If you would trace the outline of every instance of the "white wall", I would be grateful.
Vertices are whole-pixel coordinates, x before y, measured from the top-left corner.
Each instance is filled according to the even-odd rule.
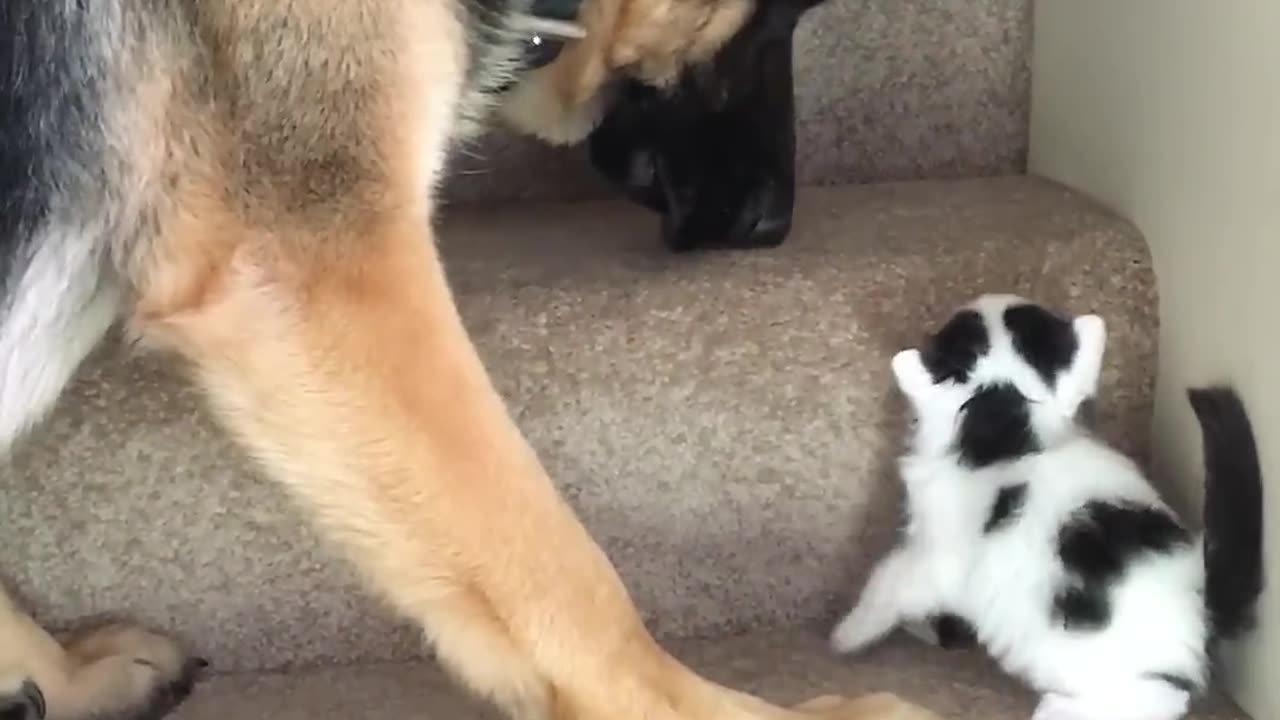
[[[1160,355],[1153,439],[1157,472],[1178,509],[1198,513],[1202,496],[1199,433],[1184,396],[1186,386],[1227,379],[1240,388],[1253,418],[1267,478],[1268,570],[1272,587],[1263,599],[1261,628],[1227,653],[1226,678],[1237,699],[1256,720],[1280,720],[1280,521],[1280,0],[1036,0],[1030,170],[1090,194],[1136,223],[1151,245],[1160,294]]]

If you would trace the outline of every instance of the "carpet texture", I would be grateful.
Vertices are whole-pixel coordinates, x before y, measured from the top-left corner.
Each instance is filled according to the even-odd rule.
[[[896,692],[943,715],[944,720],[1027,720],[1035,705],[1036,697],[1004,674],[980,653],[936,650],[898,633],[859,657],[838,659],[828,654],[818,633],[811,630],[772,631],[710,641],[672,642],[672,652],[711,679],[758,694],[777,703],[791,704],[822,694],[837,693],[852,696],[884,690]],[[498,714],[464,696],[435,668],[422,664],[374,664],[357,667],[331,668],[288,674],[225,676],[203,685],[173,720],[472,720],[502,720]],[[1216,693],[1196,703],[1187,720],[1248,720],[1233,703]]]
[[[1140,456],[1144,453],[1152,391],[1156,298],[1147,248],[1132,226],[1057,185],[1023,177],[805,189],[800,197],[794,236],[777,251],[672,256],[657,242],[655,218],[616,202],[510,206],[499,212],[455,209],[444,217],[441,242],[462,313],[515,416],[588,526],[613,558],[656,632],[665,637],[702,636],[828,618],[885,544],[897,523],[897,487],[884,471],[898,443],[900,405],[890,384],[888,359],[977,292],[1014,290],[1074,312],[1098,311],[1110,322],[1110,361],[1097,414],[1103,431]],[[13,549],[1,569],[44,619],[59,627],[84,617],[123,609],[161,627],[180,631],[220,668],[231,670],[408,659],[421,655],[417,637],[368,598],[276,487],[258,476],[207,418],[195,393],[156,357],[123,360],[109,347],[88,365],[51,420],[24,444],[0,479],[0,542]]]
[[[798,29],[794,54],[798,179],[803,184],[816,184],[986,176],[1024,171],[1028,144],[1030,0],[829,0],[806,15]],[[458,203],[515,199],[596,199],[609,192],[588,166],[583,149],[559,150],[496,129],[456,162],[445,195]]]
[[[1100,432],[1145,463],[1158,338],[1156,285],[1144,239],[1129,223],[1064,188],[1023,175],[1028,141],[1030,0],[830,0],[807,16],[797,33],[796,70],[798,200],[792,237],[778,250],[672,256],[659,242],[656,217],[614,199],[577,150],[553,149],[497,130],[462,152],[446,185],[440,241],[461,312],[497,385],[554,478],[618,567],[651,627],[680,656],[710,676],[787,704],[825,693],[899,692],[956,720],[1024,720],[1035,698],[979,654],[941,651],[900,635],[855,660],[832,658],[821,639],[898,526],[898,487],[889,470],[902,431],[901,405],[891,385],[888,359],[977,293],[1012,290],[1073,313],[1100,312],[1109,323],[1108,364],[1094,418]],[[465,696],[430,663],[417,632],[384,611],[279,489],[253,469],[205,413],[199,396],[162,357],[130,356],[109,342],[87,363],[51,418],[0,464],[0,575],[45,624],[62,629],[119,612],[180,635],[211,661],[215,672],[174,720],[499,720]],[[1232,704],[1215,694],[1189,720],[1244,720]]]

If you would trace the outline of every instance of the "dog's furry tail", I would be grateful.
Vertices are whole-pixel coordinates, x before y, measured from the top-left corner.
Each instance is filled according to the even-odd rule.
[[[1263,481],[1255,438],[1246,408],[1233,387],[1216,386],[1189,389],[1188,398],[1201,428],[1204,455],[1205,491],[1203,514],[1204,530],[1204,559],[1206,574],[1205,603],[1214,633],[1219,638],[1229,638],[1251,628],[1255,621],[1255,604],[1265,585],[1263,562]]]

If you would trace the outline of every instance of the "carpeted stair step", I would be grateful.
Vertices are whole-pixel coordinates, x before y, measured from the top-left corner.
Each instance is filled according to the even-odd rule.
[[[788,705],[822,694],[838,693],[850,696],[882,691],[893,691],[941,714],[945,720],[1027,720],[1035,706],[1036,696],[1001,672],[979,652],[939,650],[899,633],[855,659],[837,659],[828,654],[819,634],[806,630],[773,630],[722,638],[671,643],[672,652],[708,677]],[[332,667],[285,674],[249,674],[218,677],[200,688],[173,720],[471,720],[501,720],[501,715],[463,695],[439,670],[423,662]],[[1187,720],[1249,720],[1237,706],[1218,692],[1195,703]]]
[[[671,256],[657,240],[656,218],[620,202],[518,205],[447,212],[441,231],[444,254],[462,312],[498,385],[557,482],[614,560],[655,631],[665,638],[707,636],[830,619],[897,526],[897,486],[885,470],[899,444],[899,403],[889,381],[888,358],[977,292],[1014,290],[1071,311],[1100,311],[1110,323],[1110,355],[1098,415],[1103,432],[1139,455],[1145,451],[1154,375],[1156,293],[1147,248],[1134,227],[1067,189],[1028,176],[804,189],[793,237],[777,250]],[[110,347],[89,363],[54,415],[0,472],[0,543],[10,548],[0,569],[42,618],[57,628],[102,613],[124,612],[185,636],[225,671],[412,659],[422,655],[418,635],[368,597],[278,488],[255,473],[202,410],[198,397],[163,360],[124,359]]]

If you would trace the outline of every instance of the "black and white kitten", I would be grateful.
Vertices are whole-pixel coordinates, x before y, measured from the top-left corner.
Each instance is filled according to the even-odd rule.
[[[908,453],[898,461],[909,513],[903,538],[875,567],[856,604],[831,633],[831,645],[839,654],[860,651],[901,625],[931,621],[940,636],[973,637],[1010,673],[1021,678],[1042,695],[1034,720],[1171,720],[1185,716],[1192,697],[1206,688],[1213,642],[1250,627],[1254,605],[1262,587],[1262,479],[1249,417],[1234,391],[1224,388],[1190,390],[1189,399],[1202,428],[1206,464],[1205,533],[1194,536],[1164,503],[1135,463],[1086,431],[1075,419],[1081,403],[1094,396],[1103,362],[1106,326],[1096,314],[1065,319],[1014,295],[985,295],[960,310],[920,349],[901,351],[891,362],[896,381],[915,413]]]

